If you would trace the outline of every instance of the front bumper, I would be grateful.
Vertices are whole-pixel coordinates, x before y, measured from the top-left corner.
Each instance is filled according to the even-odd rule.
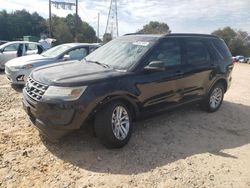
[[[0,62],[0,69],[3,70],[5,69],[5,65]]]
[[[6,65],[5,69],[5,73],[7,78],[10,82],[12,84],[24,85],[31,71],[27,70],[16,70],[14,71],[9,68]],[[23,79],[22,80],[18,79],[18,78],[22,77],[23,75]]]
[[[40,133],[44,135],[50,140],[54,141],[58,141],[60,138],[69,133],[80,128],[84,123],[88,117],[92,109],[88,107],[82,103],[78,102],[59,102],[55,103],[53,102],[39,101],[35,101],[29,97],[23,88],[23,107],[25,111],[28,115],[31,121],[39,131]]]

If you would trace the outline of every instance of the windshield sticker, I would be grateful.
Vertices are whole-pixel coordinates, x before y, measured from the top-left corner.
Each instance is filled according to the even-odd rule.
[[[134,42],[133,45],[146,46],[150,45],[149,44],[149,42],[137,41],[138,42]]]

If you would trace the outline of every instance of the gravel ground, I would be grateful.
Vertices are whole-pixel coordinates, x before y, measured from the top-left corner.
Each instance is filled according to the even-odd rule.
[[[50,144],[40,137],[37,130],[31,125],[22,109],[21,101],[22,97],[20,91],[12,89],[6,80],[3,72],[0,73],[0,187],[106,187],[225,187],[250,187],[250,77],[250,65],[244,64],[237,64],[234,69],[232,86],[226,94],[224,102],[219,112],[209,114],[200,110],[196,105],[184,107],[171,112],[167,112],[149,119],[136,122],[133,136],[127,146],[118,150],[109,150],[100,144],[97,139],[89,129],[83,129],[66,137],[63,141],[57,144]]]

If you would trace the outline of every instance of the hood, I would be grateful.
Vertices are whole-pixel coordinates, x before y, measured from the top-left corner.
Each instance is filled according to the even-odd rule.
[[[16,58],[11,60],[6,63],[6,66],[10,67],[21,66],[29,64],[33,64],[45,62],[54,60],[54,59],[42,56],[42,55],[35,54],[33,55],[29,55]]]
[[[105,68],[100,65],[99,65],[92,63],[76,61],[69,61],[71,62],[67,62],[58,64],[54,64],[46,66],[41,67],[34,70],[31,75],[32,78],[37,81],[43,83],[47,85],[62,86],[79,86],[98,81],[99,80],[110,78],[123,74],[125,74],[125,72],[116,71],[116,70],[109,68]]]

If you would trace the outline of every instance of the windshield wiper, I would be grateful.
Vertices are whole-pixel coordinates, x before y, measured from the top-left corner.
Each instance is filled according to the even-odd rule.
[[[94,63],[102,66],[105,68],[110,68],[110,66],[106,64],[101,63],[97,61],[93,61],[87,60],[85,59],[86,62]]]

